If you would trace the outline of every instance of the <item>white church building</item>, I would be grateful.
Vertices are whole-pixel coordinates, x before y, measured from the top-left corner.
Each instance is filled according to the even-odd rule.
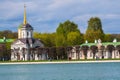
[[[38,55],[36,54],[33,55],[33,54],[30,53],[30,50],[31,48],[44,47],[43,43],[38,39],[34,39],[33,36],[33,27],[27,22],[26,15],[26,8],[24,5],[24,18],[23,22],[18,28],[18,39],[14,41],[11,45],[11,51],[12,49],[11,54],[11,59],[12,61],[16,60],[39,60],[40,59]],[[46,57],[46,55],[44,55],[44,60]],[[34,55],[34,59],[33,58]]]

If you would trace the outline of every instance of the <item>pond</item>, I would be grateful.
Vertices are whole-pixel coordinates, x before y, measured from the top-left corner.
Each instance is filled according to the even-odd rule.
[[[24,64],[20,65],[22,64],[6,65],[0,65],[0,80],[119,80],[120,78],[120,63],[118,62],[114,62],[112,63],[80,63],[58,64]]]

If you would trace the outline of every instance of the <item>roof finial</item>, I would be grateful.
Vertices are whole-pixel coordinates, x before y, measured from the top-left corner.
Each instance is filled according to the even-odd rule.
[[[26,5],[24,3],[24,19],[23,24],[27,24],[26,13]]]

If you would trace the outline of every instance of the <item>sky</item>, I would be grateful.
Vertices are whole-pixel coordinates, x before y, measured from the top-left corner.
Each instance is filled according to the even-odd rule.
[[[85,32],[87,28],[89,19],[92,17],[98,17],[100,18],[102,23],[102,27],[105,33],[120,34],[120,9],[120,0],[0,0],[0,31],[5,30],[17,31],[18,27],[23,22],[24,4],[26,4],[27,18],[27,22],[34,27],[34,31],[40,32],[43,33],[51,33],[56,31],[56,29],[59,25],[59,23],[62,23],[66,21],[67,20],[73,21],[74,23],[78,25],[78,27],[82,33],[86,33]]]

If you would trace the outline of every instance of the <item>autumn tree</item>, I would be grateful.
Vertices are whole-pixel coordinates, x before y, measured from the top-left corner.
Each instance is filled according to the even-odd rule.
[[[84,35],[85,40],[88,40],[90,42],[94,42],[95,39],[98,39],[96,40],[101,39],[103,42],[104,38],[104,33],[102,29],[102,24],[100,18],[96,17],[94,17],[90,18],[90,20],[88,22],[88,27],[86,31],[85,36]]]

